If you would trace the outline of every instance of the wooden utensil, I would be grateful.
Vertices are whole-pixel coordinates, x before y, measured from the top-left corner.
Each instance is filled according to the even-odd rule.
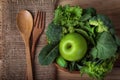
[[[39,10],[35,16],[34,21],[34,26],[32,34],[32,49],[31,53],[32,61],[34,64],[35,52],[35,47],[36,43],[43,31],[45,26],[45,12],[41,12]]]
[[[31,14],[26,10],[23,10],[19,12],[17,16],[17,22],[18,28],[24,41],[26,50],[26,57],[27,71],[28,80],[33,80],[32,66],[30,52],[30,48],[29,41],[32,29],[33,25],[33,19]]]

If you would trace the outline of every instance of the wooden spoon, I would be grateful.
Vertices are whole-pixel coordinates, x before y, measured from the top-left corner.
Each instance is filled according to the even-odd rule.
[[[26,50],[26,57],[27,71],[28,80],[33,80],[32,66],[30,53],[30,49],[29,40],[31,35],[33,24],[33,19],[31,14],[26,10],[22,10],[18,13],[17,18],[17,22],[18,28],[24,41]]]

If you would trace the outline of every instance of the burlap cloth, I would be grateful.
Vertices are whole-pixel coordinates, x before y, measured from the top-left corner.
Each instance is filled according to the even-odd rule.
[[[2,27],[0,27],[1,33],[0,32],[0,37],[2,41],[0,41],[2,45],[0,49],[2,49],[0,53],[2,53],[0,58],[2,58],[2,59],[0,62],[0,64],[2,64],[0,73],[1,75],[0,80],[25,80],[26,61],[25,56],[25,49],[23,41],[17,28],[16,19],[16,15],[20,10],[25,9],[29,10],[32,14],[33,14],[39,10],[45,11],[46,13],[46,21],[45,28],[47,28],[47,26],[51,21],[53,17],[53,13],[55,5],[55,2],[53,2],[50,0],[1,0],[0,3],[3,6],[0,6],[0,11],[2,15],[2,21],[0,21],[0,26],[2,25]],[[45,66],[41,66],[38,62],[38,58],[37,58],[39,53],[41,49],[46,43],[46,39],[45,32],[47,30],[45,30],[39,41],[37,45],[36,55],[35,62],[35,74],[36,80],[55,80],[55,69],[53,65]],[[5,57],[3,58],[1,57]]]
[[[113,2],[115,0],[111,0],[104,3],[103,2],[102,0],[98,0],[98,3],[96,0],[92,0],[92,2],[88,0],[57,0],[53,2],[51,1],[53,0],[0,0],[0,80],[25,80],[26,63],[25,54],[25,49],[23,41],[17,28],[16,19],[16,15],[21,9],[25,9],[29,10],[34,16],[34,14],[37,10],[41,10],[46,12],[46,21],[45,30],[39,41],[37,45],[35,64],[35,74],[36,80],[56,80],[56,70],[54,66],[54,65],[45,66],[41,66],[38,62],[38,55],[41,49],[46,43],[46,39],[45,32],[48,25],[51,21],[53,17],[53,13],[56,5],[58,4],[62,4],[63,5],[67,3],[71,4],[69,5],[75,5],[73,4],[79,5],[83,7],[89,7],[87,6],[93,7],[97,7],[95,8],[99,11],[98,12],[106,14],[112,19],[115,24],[117,32],[117,33],[120,37],[120,32],[119,34],[120,28],[120,23],[119,25],[120,19],[120,15],[118,15],[118,12],[120,12],[120,7],[118,2],[117,1]],[[111,4],[114,3],[115,3],[113,8]],[[107,3],[110,5],[106,6],[106,4]],[[117,9],[119,10],[115,10],[115,9]],[[94,4],[95,3],[97,4]],[[100,6],[101,5],[103,6]]]

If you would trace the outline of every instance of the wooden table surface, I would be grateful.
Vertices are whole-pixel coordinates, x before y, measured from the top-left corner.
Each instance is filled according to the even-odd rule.
[[[57,80],[89,80],[91,79],[87,76],[89,75],[84,74],[86,75],[83,75],[83,77],[80,77],[80,74],[74,74],[62,71],[63,70],[58,69],[57,74]],[[108,74],[105,78],[105,80],[120,80],[120,68],[113,68],[113,71],[112,69],[111,73]]]
[[[84,8],[89,7],[93,7],[98,10],[96,11],[99,13],[100,13],[104,14],[110,17],[114,24],[116,32],[116,33],[120,38],[120,0],[105,0],[107,1],[99,0],[59,0],[58,3],[58,4],[62,4],[62,5],[66,4],[75,5],[79,5]],[[53,75],[53,74],[46,75],[48,74],[47,73],[47,71],[42,70],[39,70],[43,72],[41,72],[37,73],[38,77],[44,77],[43,78],[38,78],[38,80],[47,80],[49,79],[49,75],[53,76],[56,75],[56,79],[54,78],[56,80],[89,80],[88,76],[86,75],[85,75],[81,78],[79,74],[73,74],[61,71],[62,70],[57,69],[56,71],[57,73]],[[2,2],[8,1],[6,0],[1,0],[0,3],[0,54],[4,52],[2,52],[3,50],[3,45],[2,41],[3,35],[2,37],[3,30],[2,32],[3,27],[8,27],[8,31],[10,29],[12,30],[17,28],[14,27],[10,28],[9,25],[5,24],[4,26],[2,25],[3,21],[2,18],[7,16],[1,16],[5,14],[2,14],[2,5],[1,7]],[[106,80],[120,80],[120,57],[115,65],[119,67],[114,67],[112,71],[109,73],[105,79]],[[14,78],[13,80],[19,79],[18,80],[24,79],[19,77],[22,77],[23,75],[23,73],[19,73],[19,71],[17,72],[8,72],[6,71],[7,74],[6,75],[10,77],[4,80],[11,80],[9,79],[11,77]],[[14,67],[16,70],[18,66],[19,65],[12,66],[13,68],[11,68],[12,62],[9,62],[11,63],[7,63],[10,64],[6,67],[7,69],[5,70],[11,71],[13,71],[8,69],[13,69],[14,71]],[[3,63],[2,65],[3,62],[1,61],[2,57],[0,55],[0,80],[1,80],[1,74],[2,76],[1,70],[3,66],[2,67]],[[46,9],[47,13],[47,17],[49,17],[50,14],[53,15],[52,12],[53,11],[48,9],[50,8]],[[48,67],[44,67],[44,68],[41,66],[36,67],[38,68],[40,67],[42,69],[48,70],[48,72],[51,71],[55,71],[54,70],[50,70],[48,69],[50,68]],[[13,57],[9,56],[5,56],[8,58],[9,57],[14,64],[14,61],[15,63],[14,59],[11,59]],[[52,17],[51,17],[49,18],[48,19],[49,23],[51,19],[52,21]],[[13,8],[8,11],[12,10],[14,14],[15,13]],[[32,8],[31,5],[30,7],[24,7],[26,8],[30,8],[28,9]],[[15,6],[15,0],[12,0],[14,3]],[[48,77],[46,78],[44,78],[45,77],[44,74]],[[16,59],[16,63],[18,60],[19,59]],[[51,6],[49,5],[50,6],[45,5],[48,7],[49,7]],[[6,43],[3,40],[4,44]],[[41,48],[38,49],[40,49],[42,48],[39,46],[37,46]],[[46,7],[42,7],[43,9]],[[11,15],[13,16],[13,14],[9,14]],[[14,77],[11,75],[15,75]],[[42,4],[39,5],[43,6]],[[24,6],[19,7],[21,8]],[[9,18],[8,16],[6,19]],[[46,26],[48,25],[48,21],[47,24]],[[16,1],[20,2],[18,0]],[[39,41],[42,42],[42,41],[43,40]],[[15,43],[12,44],[15,45]],[[19,44],[22,45],[24,44]],[[7,47],[6,49],[8,50]],[[46,1],[48,0],[44,0]],[[11,18],[13,19],[15,18]],[[17,31],[16,29],[15,31]],[[20,56],[22,56],[21,54]],[[23,61],[25,61],[24,59]],[[20,67],[19,69],[21,69]],[[17,78],[18,76],[19,78]],[[52,78],[51,76],[50,78]],[[17,34],[18,36],[18,33]],[[12,54],[12,51],[11,52]],[[13,56],[14,58],[14,55]],[[15,73],[17,74],[14,74]]]

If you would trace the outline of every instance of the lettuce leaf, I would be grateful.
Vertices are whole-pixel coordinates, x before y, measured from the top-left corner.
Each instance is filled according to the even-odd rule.
[[[79,24],[79,21],[82,15],[82,8],[81,8],[78,6],[70,7],[72,6],[67,5],[65,6],[61,7],[63,6],[58,6],[56,10],[55,9],[55,13],[53,21],[55,24],[58,24],[65,27],[73,27]]]
[[[116,42],[112,35],[108,32],[104,32],[100,34],[98,38],[97,45],[89,52],[92,54],[93,58],[106,59],[113,57],[117,54],[116,53],[118,46],[116,43]]]

